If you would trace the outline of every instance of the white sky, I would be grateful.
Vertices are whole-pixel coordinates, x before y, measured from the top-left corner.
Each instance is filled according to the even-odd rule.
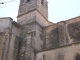
[[[80,0],[48,0],[49,6],[48,5],[49,17],[49,21],[51,21],[55,23],[61,21],[65,20],[79,16],[80,16]],[[2,5],[0,3],[0,17],[12,17],[15,21],[16,19],[16,17],[18,13],[19,1],[20,0],[11,0],[13,1]],[[10,0],[0,0],[0,2],[3,1],[3,2],[12,1]]]

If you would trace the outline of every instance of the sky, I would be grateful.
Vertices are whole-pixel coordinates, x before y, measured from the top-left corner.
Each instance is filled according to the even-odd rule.
[[[48,2],[48,20],[54,23],[56,23],[60,21],[64,21],[75,17],[80,16],[80,0],[47,0]],[[14,21],[15,20],[16,22],[16,18],[18,14],[19,2],[19,0],[0,0],[0,2],[7,2],[4,4],[0,4],[0,17],[12,17]]]

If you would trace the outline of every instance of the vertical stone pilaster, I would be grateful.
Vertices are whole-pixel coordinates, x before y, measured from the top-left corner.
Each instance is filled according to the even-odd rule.
[[[8,51],[10,39],[10,35],[9,37],[10,33],[9,35],[9,30],[8,28],[5,32],[5,43],[4,47],[3,51],[4,49],[3,56],[2,60],[7,60],[8,55]]]
[[[67,34],[66,31],[66,26],[64,21],[59,23],[58,24],[59,37],[59,44],[61,45],[65,45],[66,43]]]
[[[28,25],[24,25],[24,27],[22,27],[20,35],[20,44],[19,51],[18,60],[34,60],[34,49],[32,45],[33,45],[33,35],[34,31],[30,31],[32,30],[36,27],[32,28],[31,27],[35,26],[33,25],[34,26],[30,25],[32,26]],[[25,29],[25,27],[26,27],[26,28]]]

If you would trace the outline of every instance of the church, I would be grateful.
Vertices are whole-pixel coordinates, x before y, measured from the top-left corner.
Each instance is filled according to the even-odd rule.
[[[48,19],[48,4],[47,0],[20,0],[20,3],[19,10],[17,18],[17,22],[13,21],[13,19],[9,17],[0,18],[0,60],[80,60],[80,16],[64,21],[59,22],[55,24],[55,23],[50,22]]]

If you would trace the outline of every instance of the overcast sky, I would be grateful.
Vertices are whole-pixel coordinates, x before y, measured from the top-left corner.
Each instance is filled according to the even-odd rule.
[[[79,16],[80,16],[80,0],[47,0],[49,4],[48,8],[49,14],[49,19],[48,20],[53,22],[56,23],[60,21],[66,20],[72,18]],[[7,2],[7,3],[2,5],[1,3],[0,6],[0,17],[12,17],[15,21],[16,19],[16,17],[18,13],[19,1],[20,0],[12,0],[12,3],[11,1],[10,3],[11,0],[0,0],[0,2],[3,1],[3,2]],[[10,2],[8,2],[8,1],[9,1]]]

